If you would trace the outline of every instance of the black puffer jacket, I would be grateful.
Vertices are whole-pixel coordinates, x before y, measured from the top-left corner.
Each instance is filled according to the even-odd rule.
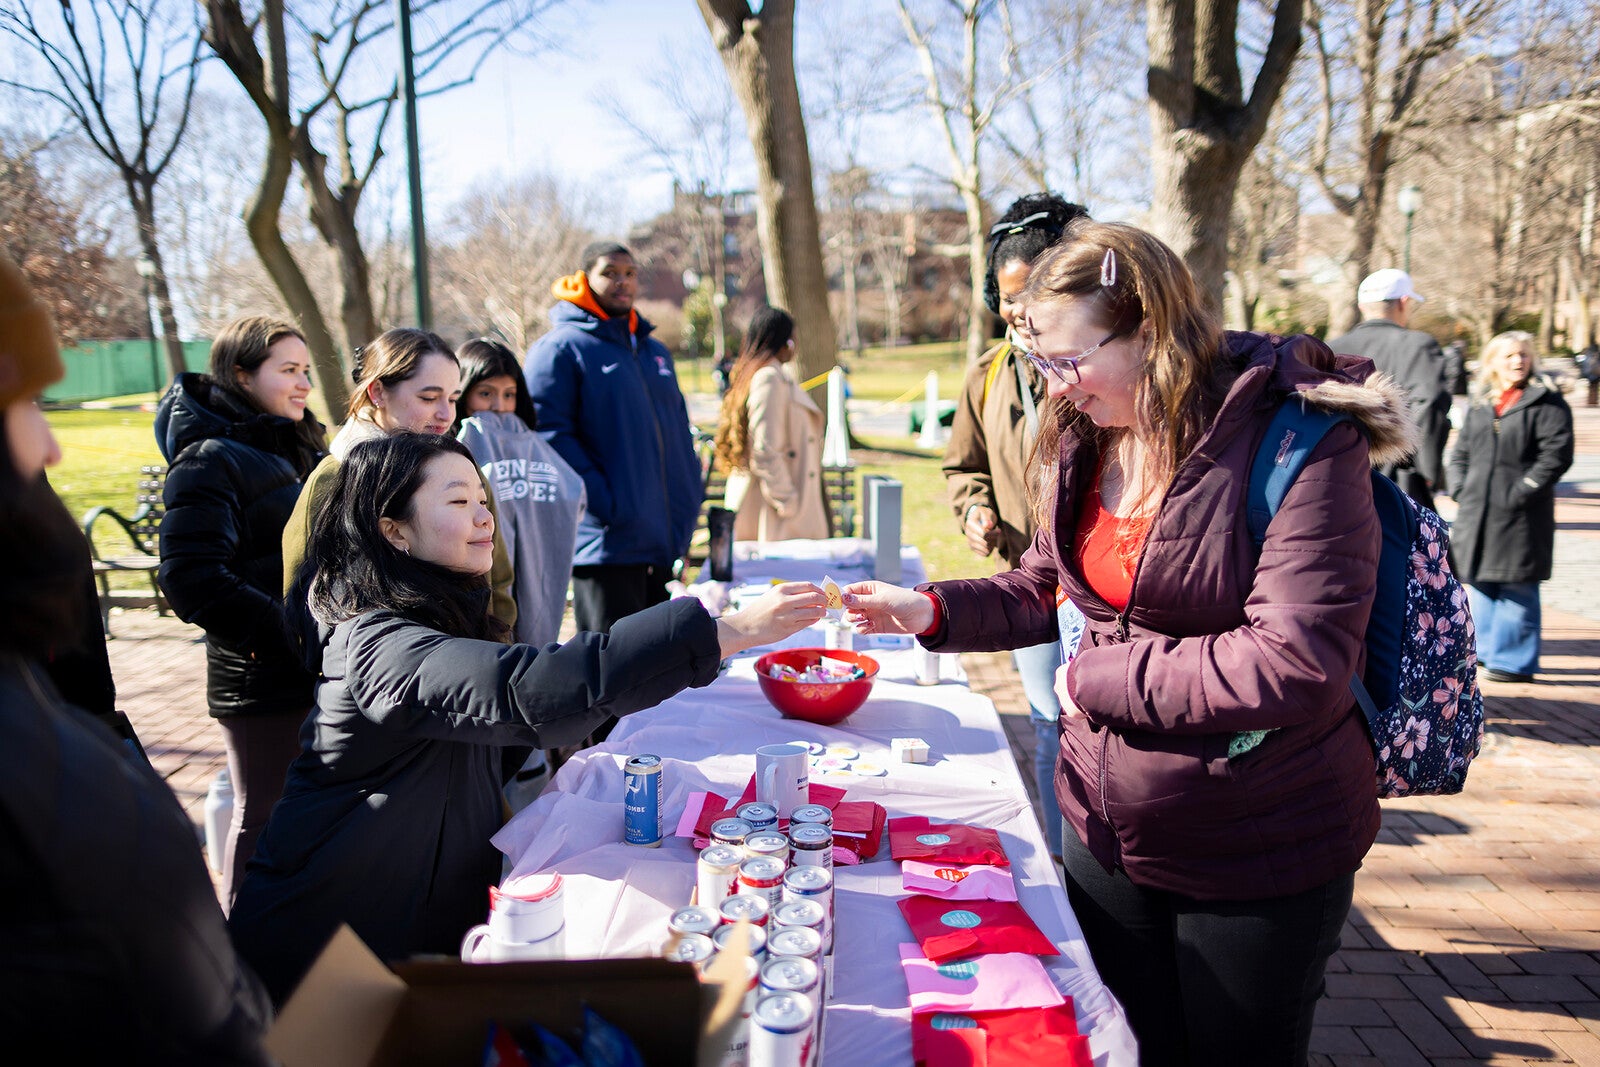
[[[1574,461],[1574,443],[1571,411],[1558,390],[1545,378],[1530,379],[1522,396],[1497,417],[1491,399],[1476,399],[1468,409],[1450,460],[1450,489],[1460,507],[1451,528],[1453,562],[1459,578],[1470,583],[1494,582],[1519,583],[1546,581],[1551,577],[1555,528],[1555,485]]]
[[[165,782],[90,716],[64,703],[43,671],[12,653],[0,653],[0,1026],[9,1047],[55,1050],[40,1058],[99,1063],[166,1065],[264,1065],[272,1062],[260,1043],[272,1016],[266,993],[235,954],[190,821]]]
[[[164,490],[165,513],[160,530],[160,583],[178,616],[205,629],[208,655],[207,700],[214,716],[291,711],[310,707],[313,679],[285,637],[282,616],[282,533],[306,475],[321,456],[302,444],[294,421],[253,411],[202,374],[183,374],[161,400],[155,424],[156,438],[169,467]]]
[[[560,646],[507,645],[450,636],[386,610],[362,614],[321,633],[323,682],[284,790],[259,843],[228,921],[237,947],[281,1004],[341,923],[347,923],[377,955],[388,961],[419,953],[457,953],[465,931],[487,915],[487,888],[499,880],[502,859],[489,840],[502,824],[500,746],[552,747],[577,742],[609,715],[622,715],[653,706],[689,686],[704,686],[716,679],[721,657],[716,624],[696,599],[679,598],[626,617],[607,635],[583,633]]]

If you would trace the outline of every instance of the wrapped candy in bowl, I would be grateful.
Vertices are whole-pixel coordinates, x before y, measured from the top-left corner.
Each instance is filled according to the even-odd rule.
[[[768,700],[783,716],[823,725],[835,725],[860,708],[867,699],[880,666],[871,656],[849,650],[808,648],[795,648],[767,653],[756,660],[755,671],[760,688]]]

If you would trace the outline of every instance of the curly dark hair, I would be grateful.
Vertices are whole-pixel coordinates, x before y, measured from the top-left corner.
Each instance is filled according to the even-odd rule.
[[[1019,262],[1031,265],[1060,238],[1069,223],[1076,219],[1088,217],[1088,210],[1053,193],[1042,192],[1024,196],[1014,201],[991,227],[988,235],[984,299],[991,312],[999,314],[998,270],[1008,262]]]
[[[308,547],[287,603],[291,630],[303,636],[312,631],[304,614],[329,627],[366,612],[386,609],[452,636],[501,641],[508,639],[508,629],[489,613],[491,588],[486,575],[469,575],[401,553],[382,535],[380,518],[406,520],[412,515],[414,495],[423,482],[429,462],[444,454],[456,454],[474,463],[466,447],[447,435],[397,432],[357,443],[339,466],[333,489],[313,516]]]

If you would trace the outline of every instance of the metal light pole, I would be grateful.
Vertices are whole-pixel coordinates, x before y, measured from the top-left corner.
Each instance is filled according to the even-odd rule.
[[[1409,274],[1411,270],[1411,246],[1414,217],[1422,205],[1422,190],[1416,184],[1408,184],[1400,189],[1397,195],[1397,206],[1406,221],[1403,263],[1403,269]]]
[[[401,51],[401,90],[407,150],[407,168],[410,199],[411,238],[417,323],[424,330],[432,328],[430,287],[420,168],[420,156],[410,8],[409,0],[396,0],[396,5]]]
[[[163,378],[160,368],[159,352],[156,334],[156,317],[153,310],[153,282],[155,271],[155,264],[148,256],[141,254],[135,262],[136,271],[144,281],[144,292],[147,321],[149,327],[153,390],[158,401],[161,397]]]

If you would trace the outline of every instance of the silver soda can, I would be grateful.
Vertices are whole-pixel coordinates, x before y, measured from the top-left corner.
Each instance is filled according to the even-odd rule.
[[[745,961],[747,969],[747,982],[745,994],[742,1000],[739,1018],[730,1034],[729,1043],[720,1062],[720,1067],[747,1067],[750,1019],[760,995],[759,982],[759,965],[755,957],[747,957]]]
[[[792,832],[794,827],[800,824],[821,824],[831,828],[833,821],[833,813],[828,807],[818,804],[807,804],[794,809],[790,817],[790,827]]]
[[[736,809],[737,817],[749,823],[753,831],[776,830],[779,817],[777,808],[771,804],[756,801],[742,805]]]
[[[701,852],[697,862],[697,899],[700,904],[716,908],[724,898],[734,892],[739,865],[745,857],[739,846],[718,843],[709,846]]]
[[[761,831],[751,834],[745,841],[744,850],[747,857],[768,856],[778,859],[787,866],[790,859],[790,841],[785,835],[776,831]]]
[[[941,667],[940,654],[927,649],[919,642],[914,642],[915,664],[915,681],[917,685],[936,685],[940,683]]]
[[[799,926],[785,926],[776,928],[769,928],[767,939],[767,952],[769,957],[784,956],[799,956],[818,962],[823,954],[822,935],[818,930]]]
[[[761,968],[759,974],[760,986],[763,993],[778,992],[789,992],[805,995],[815,1003],[819,995],[820,969],[813,960],[796,956],[781,956],[769,959]]]
[[[785,875],[782,904],[792,901],[810,900],[821,906],[824,912],[824,923],[822,928],[823,948],[824,953],[831,953],[834,944],[833,917],[833,869],[819,866],[794,866]]]
[[[710,830],[711,838],[714,843],[731,845],[742,849],[746,837],[752,832],[752,828],[748,822],[737,818],[725,818],[712,823]]]
[[[855,633],[853,628],[841,621],[824,625],[824,647],[828,649],[853,650]]]
[[[789,838],[792,849],[792,865],[797,866],[819,866],[831,869],[833,865],[833,835],[830,827],[815,823],[791,824]]]
[[[759,999],[751,1016],[747,1064],[751,1067],[805,1067],[813,1058],[814,1023],[816,1010],[809,997],[790,992],[773,992]]]
[[[624,839],[627,844],[658,848],[662,840],[661,794],[662,764],[661,757],[651,754],[641,754],[628,758],[624,765],[624,804],[625,812]]]
[[[729,925],[745,920],[759,927],[765,927],[769,921],[771,906],[766,897],[752,894],[736,894],[724,898],[718,906],[718,910],[724,924]]]
[[[765,899],[770,909],[781,903],[784,879],[786,868],[784,862],[772,856],[755,856],[747,859],[741,864],[735,894],[760,896]]]
[[[759,961],[766,958],[767,932],[762,926],[750,925],[748,929],[748,950],[751,958]],[[710,937],[718,952],[726,948],[736,928],[734,924],[724,924]]]
[[[689,933],[675,937],[667,946],[663,954],[668,961],[691,963],[702,969],[715,956],[717,948],[710,936],[700,933]]]
[[[801,927],[814,929],[821,933],[826,924],[827,916],[822,904],[814,899],[797,899],[783,902],[772,912],[769,925],[773,927],[775,933],[777,927]]]
[[[670,916],[668,925],[670,930],[678,934],[701,934],[709,937],[722,923],[720,912],[715,907],[701,904],[687,906],[679,909]]]

